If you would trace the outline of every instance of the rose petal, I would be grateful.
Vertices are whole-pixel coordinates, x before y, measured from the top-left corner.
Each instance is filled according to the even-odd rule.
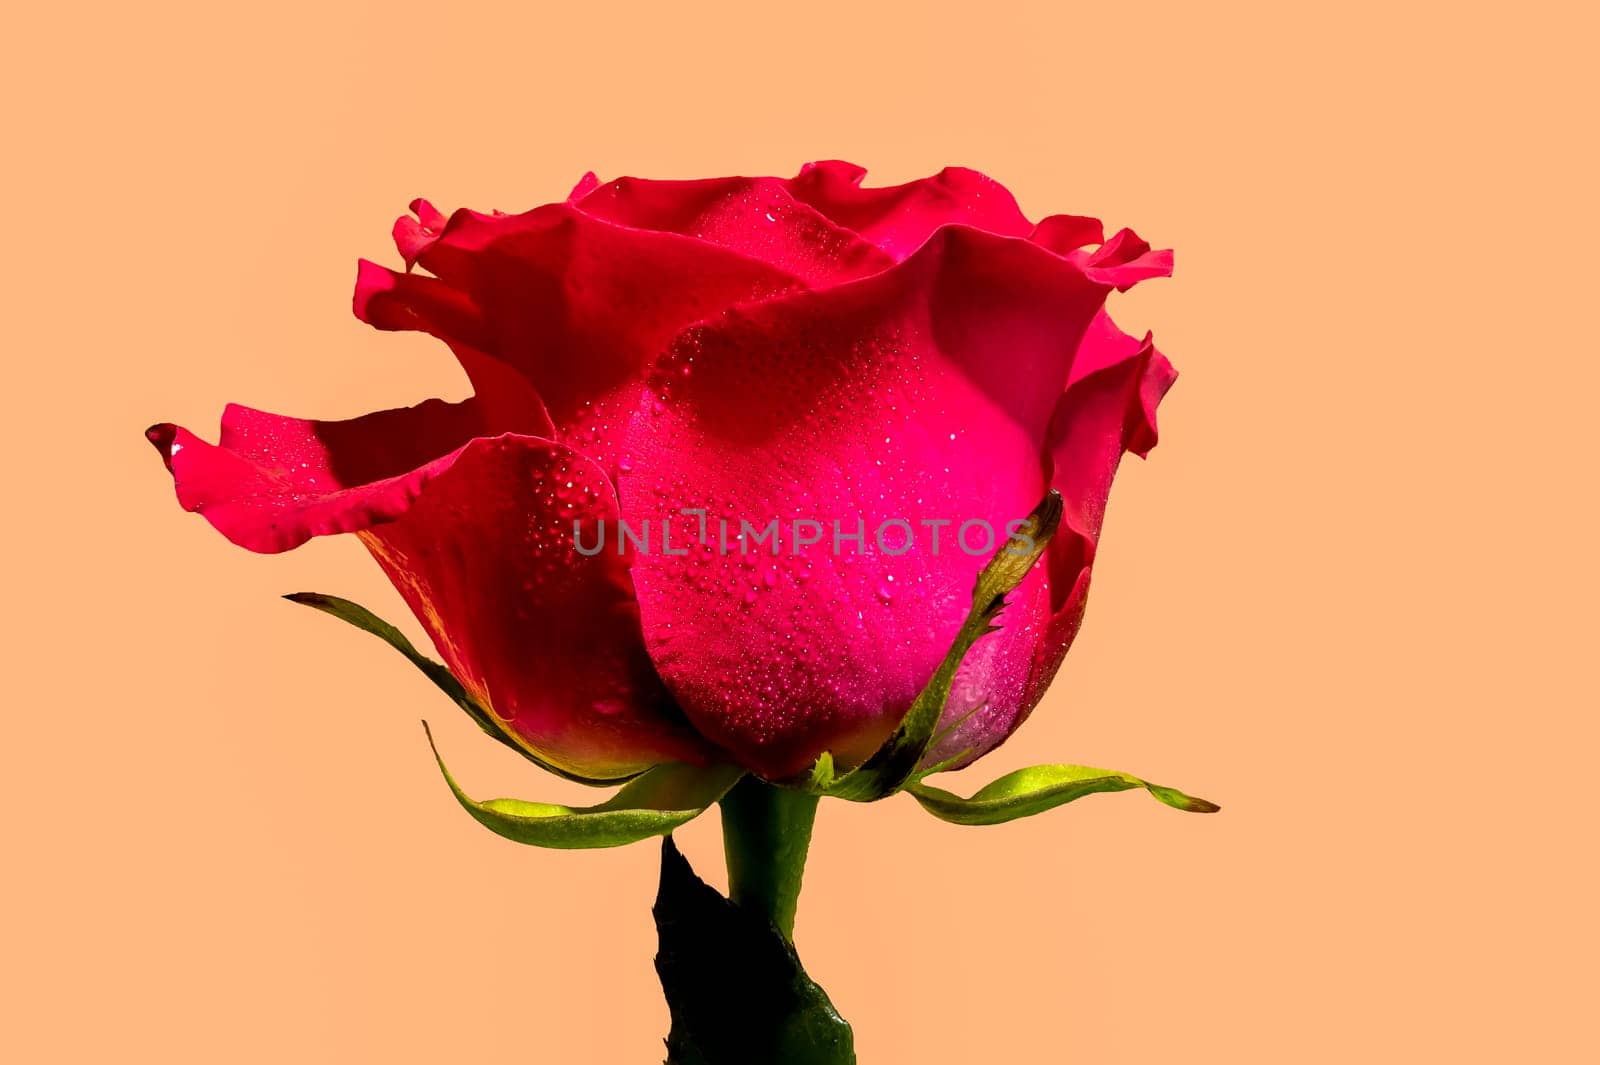
[[[652,385],[666,399],[657,412],[636,418],[628,442],[637,464],[620,482],[623,513],[632,522],[670,518],[682,507],[706,507],[713,535],[686,559],[646,550],[633,561],[647,644],[663,676],[696,727],[759,772],[774,777],[802,770],[824,748],[848,765],[872,752],[931,675],[969,608],[975,573],[1003,540],[1006,523],[1025,517],[1044,492],[1047,432],[1076,350],[1107,292],[1073,264],[1032,244],[947,226],[918,253],[893,269],[858,282],[740,310],[682,335]],[[770,519],[864,522],[871,553],[833,555],[831,537],[795,558],[786,541],[778,558],[722,554],[716,531],[719,517],[763,528]],[[1031,667],[1031,645],[1017,640],[1005,656],[979,650],[949,708],[956,716],[990,700],[1019,700]],[[895,519],[911,523],[918,546],[898,558],[869,543],[880,524]],[[1028,609],[1042,622],[1043,566],[1016,595],[1027,606],[1008,622],[1019,628]],[[986,521],[997,539],[972,526],[964,551],[953,542],[961,522]],[[949,521],[936,557],[924,519]],[[694,530],[694,520],[678,516],[672,525],[680,548]],[[888,548],[899,548],[903,530],[889,526]]]
[[[1049,441],[1053,486],[1063,494],[1063,525],[1047,551],[1050,596],[1048,601],[1033,600],[1022,627],[1005,626],[993,639],[997,658],[1012,660],[1001,647],[1014,641],[1032,657],[1024,686],[990,702],[946,737],[930,754],[930,764],[963,754],[956,766],[965,765],[999,745],[1019,727],[1047,690],[1082,622],[1094,556],[1113,479],[1124,450],[1143,455],[1157,442],[1156,407],[1177,376],[1170,363],[1156,350],[1148,335],[1141,341],[1121,331],[1102,310],[1085,335],[1052,420]]]
[[[231,404],[223,414],[219,445],[213,445],[174,425],[157,425],[146,433],[172,472],[179,501],[185,509],[200,513],[232,542],[257,552],[280,552],[294,548],[314,536],[356,531],[403,515],[429,478],[452,461],[454,452],[475,437],[496,429],[473,399],[457,404],[432,399],[414,407],[378,412],[347,421],[326,422],[287,418]]]
[[[578,202],[598,187],[600,183],[596,174],[589,170],[580,179],[569,193],[566,202],[573,203]]]
[[[1052,215],[1041,220],[1028,237],[1031,241],[1059,254],[1065,255],[1089,245],[1098,245],[1104,242],[1103,225],[1099,220],[1091,217],[1067,215]]]
[[[1140,280],[1171,275],[1173,258],[1171,250],[1156,250],[1125,228],[1106,241],[1100,220],[1085,216],[1055,215],[1030,224],[1006,187],[976,171],[954,166],[934,176],[897,186],[870,188],[861,186],[866,170],[849,163],[828,161],[809,164],[787,186],[796,198],[811,205],[839,225],[853,231],[902,260],[944,224],[966,224],[998,235],[1023,237],[1057,254],[1072,257],[1092,280],[1124,291]]]
[[[707,762],[709,749],[682,720],[646,655],[625,558],[607,549],[587,557],[576,550],[574,522],[581,522],[586,549],[596,546],[601,521],[614,528],[618,516],[614,488],[600,467],[558,443],[507,436],[470,443],[452,466],[434,479],[403,518],[360,535],[429,632],[445,661],[473,694],[536,752],[565,769],[584,775],[612,777],[665,761]]]
[[[464,292],[436,278],[394,271],[362,258],[359,263],[352,305],[355,317],[376,328],[389,331],[422,331],[450,342],[460,342],[476,349],[483,349],[490,334],[483,320],[483,312],[474,300]]]
[[[420,253],[434,241],[446,223],[446,217],[425,199],[417,198],[409,205],[412,215],[401,216],[396,221],[392,230],[393,239],[408,268],[412,267]]]
[[[440,235],[419,252],[418,262],[436,277],[396,273],[363,263],[354,303],[357,316],[382,329],[420,329],[499,360],[531,382],[554,424],[556,438],[613,472],[626,461],[618,445],[626,421],[638,407],[646,370],[672,337],[687,325],[735,304],[804,288],[800,279],[775,267],[693,238],[618,225],[561,203],[510,216],[456,211]]]
[[[483,323],[480,309],[467,295],[434,278],[393,271],[366,260],[359,260],[353,307],[356,317],[378,328],[388,330],[423,330],[445,341],[454,352],[471,382],[480,407],[500,430],[550,438],[557,435],[547,409],[528,378],[503,361],[483,351],[481,345],[491,342],[493,334]]]
[[[1131,230],[1126,228],[1121,230],[1094,252],[1080,255],[1086,274],[1096,281],[1125,291],[1141,280],[1170,276],[1173,270],[1174,260],[1172,250],[1155,250]]]
[[[951,166],[932,176],[896,186],[861,187],[866,170],[853,164],[832,160],[807,164],[789,183],[791,193],[842,227],[853,231],[901,261],[917,249],[942,225],[965,224],[997,235],[1026,237],[1035,229],[1022,213],[1007,188],[975,170]]]
[[[837,225],[811,206],[796,199],[780,179],[733,177],[690,181],[665,181],[625,178],[602,185],[578,203],[583,212],[623,225],[693,237],[769,264],[816,288],[878,272],[895,262],[888,254],[849,230]]]
[[[200,512],[232,541],[255,551],[285,551],[316,535],[355,531],[376,557],[462,683],[515,734],[543,757],[575,773],[611,777],[666,760],[705,760],[707,748],[682,721],[646,657],[624,558],[608,552],[586,557],[575,548],[573,520],[582,521],[592,543],[597,522],[616,523],[615,491],[599,467],[557,443],[524,436],[480,436],[486,427],[476,403],[429,403],[339,423],[289,419],[232,405],[225,415],[221,443],[215,447],[172,425],[156,426],[149,433],[171,470],[184,508]]]

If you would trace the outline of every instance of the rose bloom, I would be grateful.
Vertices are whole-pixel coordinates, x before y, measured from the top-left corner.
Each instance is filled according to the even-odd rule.
[[[441,213],[421,199],[393,227],[405,271],[359,263],[354,313],[378,329],[426,331],[449,345],[473,385],[474,397],[332,421],[302,420],[229,405],[215,446],[172,424],[151,428],[182,502],[243,548],[279,553],[320,535],[354,532],[384,569],[459,680],[529,750],[574,775],[612,779],[663,761],[734,761],[771,780],[805,771],[826,750],[845,768],[866,759],[887,737],[945,656],[971,605],[976,572],[1052,486],[1064,496],[1065,517],[1049,548],[960,666],[929,761],[966,764],[1003,742],[1038,703],[1080,625],[1108,491],[1123,451],[1144,454],[1156,441],[1155,408],[1176,374],[1150,342],[1121,332],[1102,308],[1110,291],[1171,272],[1172,258],[1125,229],[1106,239],[1098,220],[1061,214],[1030,223],[1001,184],[960,167],[896,187],[865,187],[860,167],[822,161],[792,179],[583,180],[566,200],[521,214]],[[759,543],[738,540],[742,521],[760,530],[776,518],[778,535]],[[618,550],[619,520],[652,538]]]

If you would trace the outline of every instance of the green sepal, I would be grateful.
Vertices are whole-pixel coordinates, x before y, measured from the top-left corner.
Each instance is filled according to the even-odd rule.
[[[446,666],[420,653],[401,631],[358,604],[338,597],[312,592],[285,594],[287,600],[319,610],[378,637],[402,654],[447,695],[488,735],[516,751],[545,770],[565,779],[592,786],[612,786],[626,782],[639,774],[635,773],[612,778],[598,778],[582,776],[552,763],[519,741],[501,725],[489,710],[478,703]]]
[[[937,728],[958,670],[970,648],[982,637],[998,630],[995,620],[1006,605],[1006,596],[1022,583],[1055,534],[1063,513],[1062,495],[1052,488],[1029,516],[977,575],[971,609],[943,661],[887,741],[864,764],[843,774],[836,774],[831,752],[821,754],[808,775],[797,783],[810,790],[854,801],[875,801],[897,792],[919,775],[918,768],[938,738]]]
[[[1032,816],[1090,794],[1144,788],[1160,802],[1185,812],[1212,813],[1221,809],[1215,804],[1125,773],[1076,765],[1043,765],[1018,770],[1002,776],[965,799],[947,791],[916,782],[905,788],[927,811],[943,821],[965,825],[992,825]]]
[[[440,756],[426,721],[424,726],[438,766],[456,799],[475,820],[498,835],[523,844],[556,849],[587,849],[619,846],[666,834],[695,818],[724,795],[743,774],[740,768],[724,765],[703,768],[677,763],[659,764],[629,781],[611,799],[591,807],[577,807],[507,798],[477,801],[463,793]]]
[[[654,962],[670,1012],[672,1026],[666,1041],[670,1065],[855,1065],[853,1033],[822,988],[806,973],[792,944],[760,910],[732,902],[701,881],[668,836],[663,842],[660,884],[653,911],[660,945]]]

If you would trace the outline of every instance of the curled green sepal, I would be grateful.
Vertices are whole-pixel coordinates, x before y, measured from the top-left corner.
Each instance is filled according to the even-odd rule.
[[[974,588],[972,607],[944,659],[886,743],[860,767],[836,776],[831,753],[823,752],[807,777],[795,783],[810,790],[855,801],[875,801],[906,787],[938,737],[936,731],[957,672],[965,656],[978,639],[999,629],[995,621],[1006,604],[1006,596],[1020,585],[1044,551],[1059,526],[1063,511],[1061,494],[1052,488],[979,573]]]
[[[1185,812],[1216,813],[1221,807],[1206,800],[1126,774],[1108,770],[1074,765],[1045,765],[1016,770],[997,779],[967,798],[917,782],[905,788],[925,810],[942,820],[962,825],[992,825],[1034,815],[1090,794],[1144,788],[1160,802]]]
[[[566,779],[592,786],[612,786],[624,783],[638,774],[629,774],[614,778],[595,778],[579,775],[554,764],[520,742],[500,724],[490,711],[477,702],[447,667],[419,652],[401,631],[358,604],[338,597],[312,592],[300,592],[283,596],[289,601],[314,608],[377,636],[407,658],[453,701],[488,735],[516,751],[545,770]]]
[[[615,847],[666,834],[695,818],[724,795],[744,773],[736,767],[723,765],[704,768],[676,763],[657,765],[631,780],[606,802],[587,808],[505,798],[477,801],[463,793],[440,757],[429,728],[424,721],[430,747],[448,786],[462,807],[482,825],[504,838],[528,845],[561,849],[581,849]]]

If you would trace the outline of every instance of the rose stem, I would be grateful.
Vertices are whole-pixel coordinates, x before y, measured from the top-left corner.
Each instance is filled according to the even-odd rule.
[[[819,796],[766,784],[754,776],[745,776],[720,801],[730,898],[737,904],[765,914],[791,942],[799,896]]]

